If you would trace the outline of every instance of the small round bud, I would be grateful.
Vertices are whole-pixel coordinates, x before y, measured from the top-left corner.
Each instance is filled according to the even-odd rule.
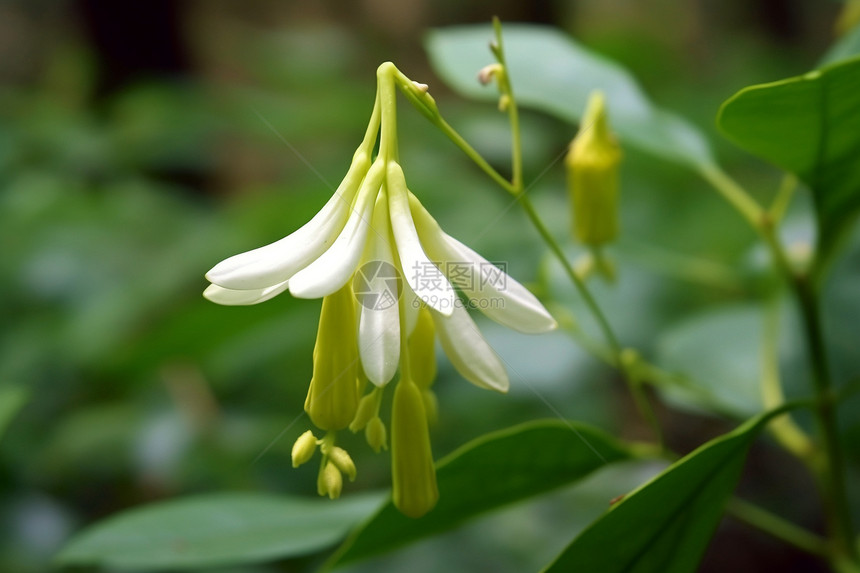
[[[294,468],[299,466],[310,460],[316,450],[317,444],[317,440],[312,431],[308,430],[297,439],[294,444],[291,452],[292,464]]]
[[[503,71],[503,69],[501,65],[497,63],[488,65],[481,69],[478,73],[478,80],[482,85],[486,85],[490,83],[496,75]]]
[[[356,468],[354,462],[346,451],[340,447],[334,446],[328,454],[330,462],[334,464],[340,471],[349,477],[350,481],[354,481],[356,474]]]
[[[365,429],[365,434],[366,440],[372,449],[378,454],[383,449],[387,450],[387,431],[385,425],[377,415],[369,421]]]

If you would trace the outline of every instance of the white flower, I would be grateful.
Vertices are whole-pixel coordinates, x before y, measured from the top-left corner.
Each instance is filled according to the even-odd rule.
[[[230,305],[258,304],[287,290],[298,298],[321,298],[336,292],[350,282],[360,265],[377,260],[399,269],[404,280],[400,301],[406,325],[401,325],[401,313],[397,304],[379,308],[361,307],[359,322],[359,351],[364,372],[375,385],[383,385],[393,378],[400,360],[402,327],[409,329],[422,302],[431,309],[439,339],[451,362],[465,378],[479,386],[506,392],[509,382],[503,363],[482,336],[457,296],[451,282],[491,320],[528,334],[552,330],[557,324],[537,299],[527,289],[465,245],[445,233],[408,188],[399,163],[378,159],[371,164],[366,154],[358,152],[342,184],[323,208],[304,226],[278,242],[228,258],[211,269],[205,276],[212,283],[203,294],[215,303]]]
[[[305,405],[312,422],[328,433],[319,440],[306,432],[293,449],[293,464],[305,463],[319,446],[322,457],[317,490],[334,498],[340,495],[343,472],[352,480],[356,471],[347,453],[335,446],[335,432],[341,429],[365,430],[366,440],[376,452],[387,447],[387,432],[378,414],[384,389],[401,369],[392,404],[391,439],[394,504],[405,514],[416,518],[433,508],[438,497],[428,424],[436,417],[436,399],[431,388],[435,375],[435,336],[457,370],[476,386],[506,392],[510,384],[502,361],[484,339],[463,305],[455,288],[492,320],[525,333],[545,332],[556,327],[556,323],[534,295],[494,265],[444,232],[407,187],[403,170],[397,162],[396,84],[427,110],[435,105],[424,87],[415,85],[389,62],[379,66],[377,98],[368,129],[348,171],[332,198],[307,224],[277,242],[228,258],[215,266],[205,275],[211,283],[203,295],[221,305],[247,305],[263,302],[287,290],[299,298],[324,298],[313,359],[314,371]],[[372,162],[370,157],[380,131],[379,155]],[[370,283],[381,278],[384,288],[378,293]],[[373,382],[372,390],[360,398],[367,379]]]

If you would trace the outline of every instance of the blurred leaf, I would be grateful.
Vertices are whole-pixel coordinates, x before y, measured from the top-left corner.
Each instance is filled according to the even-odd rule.
[[[820,67],[853,57],[854,56],[860,54],[860,26],[855,26],[854,28],[838,40],[827,52],[819,63]]]
[[[760,309],[750,305],[718,308],[691,317],[666,330],[658,342],[659,364],[667,370],[679,373],[687,378],[691,388],[666,387],[667,398],[685,405],[694,405],[745,418],[760,412],[762,408],[760,393],[760,351],[763,334],[763,319]]]
[[[332,560],[333,565],[366,558],[450,529],[477,515],[579,480],[609,463],[632,458],[631,452],[613,438],[590,426],[557,420],[528,423],[485,435],[465,445],[439,462],[437,479],[440,496],[437,506],[422,519],[411,519],[398,512],[390,501],[367,523],[360,527],[342,547]]]
[[[819,235],[818,244],[819,262],[822,266],[832,255],[860,208],[860,58],[857,58],[786,80],[744,88],[724,103],[718,115],[718,124],[725,134],[739,146],[795,174],[811,187],[817,212]]]
[[[244,493],[222,493],[163,502],[132,510],[110,518],[81,532],[70,541],[56,559],[62,565],[99,565],[117,568],[173,569],[235,564],[302,555],[317,551],[337,541],[357,522],[372,512],[383,499],[379,494],[353,495],[337,501]]]
[[[664,159],[696,167],[714,163],[708,143],[698,130],[682,118],[662,110],[653,105],[630,74],[621,66],[590,51],[559,31],[551,28],[520,24],[504,24],[503,39],[509,72],[517,100],[522,105],[536,108],[574,124],[579,122],[590,93],[597,88],[606,93],[612,127],[622,141]],[[477,79],[478,70],[494,61],[487,44],[495,37],[491,25],[446,28],[431,31],[425,43],[435,70],[447,84],[464,96],[488,100],[498,100],[498,90],[493,85],[481,86]]]
[[[749,447],[759,430],[773,417],[785,409],[780,409],[751,419],[733,431],[707,443],[674,464],[652,480],[625,497],[575,539],[544,572],[573,571],[612,573],[687,573],[694,571],[721,517],[724,505],[737,483]]]
[[[29,397],[29,393],[26,388],[19,385],[6,385],[0,387],[0,439],[8,425],[17,413],[26,403]]]

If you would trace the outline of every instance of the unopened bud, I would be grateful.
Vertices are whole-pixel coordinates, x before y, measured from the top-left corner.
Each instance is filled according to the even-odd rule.
[[[377,415],[378,408],[377,401],[373,393],[361,397],[359,402],[356,414],[349,426],[350,431],[355,433],[365,428],[370,420]]]
[[[503,73],[503,68],[501,64],[495,63],[486,66],[479,71],[477,76],[479,81],[482,85],[486,85],[490,83],[497,74]]]
[[[308,430],[297,439],[294,444],[291,452],[292,464],[294,468],[298,467],[311,459],[317,447],[317,440],[312,431]]]
[[[435,505],[438,499],[438,491],[427,422],[421,391],[414,382],[408,379],[401,379],[395,390],[393,402],[392,419],[392,455],[393,501],[398,510],[409,517],[418,518],[430,511]]]
[[[351,285],[347,283],[342,289],[323,298],[319,326],[313,356],[313,375],[304,407],[315,425],[324,430],[335,430],[347,427],[355,417],[358,404],[358,390],[356,382],[358,374],[358,356],[354,301]]]
[[[619,146],[610,132],[604,95],[600,92],[593,92],[582,120],[580,130],[573,142],[565,160],[569,193],[573,212],[573,230],[577,239],[586,245],[598,246],[613,240],[618,234],[618,204],[619,182],[618,175],[621,152]]]
[[[383,449],[387,449],[387,431],[385,426],[381,419],[378,416],[371,419],[368,423],[365,429],[365,436],[366,440],[372,449],[378,454]]]
[[[318,491],[319,495],[327,495],[331,499],[336,499],[340,497],[342,489],[343,482],[341,473],[333,463],[328,461],[321,470],[318,477]]]
[[[432,390],[426,389],[422,391],[422,396],[426,417],[429,425],[434,426],[438,420],[438,401],[435,394]]]
[[[346,451],[340,447],[334,446],[328,453],[329,460],[343,473],[349,477],[350,481],[354,481],[356,474],[356,468],[352,459]]]
[[[435,326],[431,313],[426,307],[422,307],[419,311],[414,329],[410,335],[407,342],[412,376],[414,382],[422,389],[430,388],[436,378],[437,370],[435,352]]]

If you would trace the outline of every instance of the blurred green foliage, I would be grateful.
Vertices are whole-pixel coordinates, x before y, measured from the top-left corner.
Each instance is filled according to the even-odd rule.
[[[0,569],[25,573],[47,570],[58,548],[80,527],[132,506],[193,493],[236,491],[306,494],[314,488],[313,468],[291,469],[288,448],[305,427],[302,406],[310,369],[319,303],[282,296],[257,307],[223,308],[202,300],[203,272],[226,256],[279,238],[300,225],[323,204],[346,167],[370,110],[378,45],[368,35],[325,21],[314,26],[238,33],[226,45],[225,72],[133,83],[106,99],[95,96],[98,62],[85,40],[63,35],[30,80],[0,83],[0,433]],[[709,367],[688,350],[723,347],[726,330],[742,330],[735,352],[750,351],[747,304],[773,288],[751,230],[698,179],[627,148],[623,177],[623,237],[616,252],[621,275],[618,285],[595,284],[596,294],[626,343],[723,389],[726,371],[695,372]],[[646,435],[613,372],[585,353],[565,332],[530,338],[481,322],[488,339],[510,365],[513,388],[508,396],[490,395],[468,385],[445,363],[437,383],[441,418],[433,437],[437,459],[482,434],[540,417],[559,415],[635,439]],[[555,266],[520,212],[418,115],[403,109],[401,159],[416,193],[447,231],[494,261],[507,260],[509,273],[579,321],[586,315]],[[471,571],[485,566],[495,571],[520,571],[545,565],[616,496],[641,483],[657,469],[642,462],[603,470],[588,482],[545,499],[512,507],[406,551],[350,570]],[[676,49],[686,28],[656,33],[629,21],[607,26],[572,26],[637,72],[660,107],[679,109],[708,133],[719,102],[746,83],[799,74],[815,63],[824,32],[789,52],[749,32],[738,40],[731,24],[709,31],[721,53],[701,72]],[[568,211],[558,159],[574,130],[535,112],[523,114],[525,168],[534,201],[557,237],[566,237]],[[853,233],[847,255],[836,263],[826,297],[836,373],[843,384],[857,375],[859,238]],[[441,81],[430,82],[444,115],[494,164],[505,170],[508,152],[506,119],[492,108],[447,97]],[[667,410],[661,413],[678,448],[689,449],[728,426],[725,421]],[[775,170],[716,143],[716,150],[761,197],[770,197],[779,179]],[[358,457],[359,477],[345,493],[388,487],[386,456]],[[811,237],[811,201],[800,195],[787,219],[786,233],[802,244]],[[789,393],[802,394],[804,359],[790,335],[783,346]],[[309,570],[321,561],[315,556],[240,569],[249,572]],[[772,507],[786,503],[779,495],[809,485],[793,474],[767,493]],[[845,417],[845,440],[860,440],[858,416]],[[414,57],[402,69],[422,81],[427,63]],[[752,358],[743,352],[733,382],[742,385]],[[816,525],[816,508],[802,507],[795,518]],[[745,487],[760,492],[760,475],[753,469]],[[741,565],[755,571],[755,550]],[[824,8],[813,22],[828,21]],[[383,57],[399,61],[390,48]]]

